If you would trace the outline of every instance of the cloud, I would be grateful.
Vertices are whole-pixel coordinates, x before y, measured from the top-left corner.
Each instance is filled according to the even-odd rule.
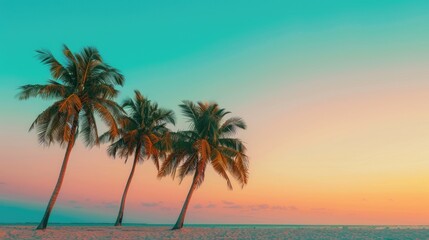
[[[80,209],[84,207],[82,207],[80,202],[76,200],[68,200],[67,203],[71,206],[69,207],[76,209]]]
[[[162,207],[159,209],[166,211],[176,210],[176,208],[166,207]]]
[[[193,208],[196,209],[209,208],[207,209],[215,208],[216,206],[215,204],[211,203],[210,203],[206,205],[198,203],[196,204],[195,204]]]
[[[72,204],[76,204],[79,202],[75,200],[70,200],[66,202],[68,202],[68,203]]]
[[[162,211],[176,211],[177,209],[177,208],[169,206],[165,204],[161,201],[157,201],[159,202],[143,202],[141,203],[142,207],[143,207],[147,209],[155,209],[157,211],[161,210]]]
[[[225,206],[224,208],[235,209],[239,209],[243,208],[243,206],[236,204],[234,205]]]
[[[298,208],[292,205],[290,206],[274,205],[275,206],[271,206],[271,209],[275,210],[279,210],[294,211],[298,210]]]
[[[224,204],[223,208],[236,209],[241,209],[242,207],[242,206],[233,202],[227,201],[225,201],[225,200],[221,202]]]
[[[292,205],[288,206],[280,205],[272,205],[264,203],[259,204],[247,205],[241,205],[233,202],[227,201],[222,201],[223,204],[223,208],[234,209],[242,209],[248,211],[294,211],[298,210],[298,208]],[[215,207],[214,203],[211,207]]]
[[[206,208],[215,208],[216,206],[217,205],[211,203],[207,205]]]
[[[223,204],[228,205],[234,205],[235,203],[234,202],[226,201],[225,200],[221,202],[223,202]]]
[[[327,211],[327,209],[325,208],[312,208],[309,210],[316,211]]]
[[[299,210],[294,206],[275,205],[263,204],[259,204],[255,205],[251,205],[246,208],[250,209],[252,211],[271,210],[280,211],[292,211]]]
[[[157,207],[161,206],[162,202],[160,201],[158,202],[143,202],[140,204],[144,207]]]
[[[255,211],[264,210],[269,208],[271,207],[267,204],[260,204],[258,205],[253,205],[249,206],[250,210]]]
[[[113,201],[109,202],[103,202],[101,203],[102,207],[107,208],[118,208],[119,206],[119,204],[117,202]]]

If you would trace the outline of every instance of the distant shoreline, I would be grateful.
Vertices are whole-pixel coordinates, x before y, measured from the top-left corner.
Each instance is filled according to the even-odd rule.
[[[179,230],[170,230],[173,225],[168,225],[156,226],[148,224],[142,224],[139,226],[125,226],[121,227],[94,225],[90,226],[78,225],[70,225],[62,226],[54,224],[50,224],[46,230],[35,230],[36,224],[29,225],[0,225],[0,239],[70,239],[182,239],[321,239],[425,239],[429,239],[429,226],[350,226],[328,225],[224,225],[190,224]]]
[[[353,225],[341,224],[337,225],[313,224],[186,224],[185,227],[192,228],[328,228],[351,229],[358,229],[362,228],[377,229],[429,229],[429,225],[362,225]],[[71,227],[75,226],[80,227],[113,227],[113,223],[49,223],[49,227]],[[124,223],[122,227],[170,227],[174,224],[165,224],[143,223]],[[0,227],[5,226],[37,226],[38,222],[29,222],[25,223],[0,223]]]

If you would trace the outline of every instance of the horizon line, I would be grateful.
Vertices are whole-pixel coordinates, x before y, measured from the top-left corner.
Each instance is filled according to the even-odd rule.
[[[191,226],[209,226],[213,225],[220,226],[317,226],[332,226],[332,227],[336,226],[341,227],[345,226],[350,227],[363,227],[367,226],[382,227],[392,227],[396,226],[401,227],[429,227],[429,224],[281,224],[259,223],[254,224],[238,223],[190,223],[184,225]],[[112,225],[113,227],[113,222],[55,222],[53,223],[48,223],[51,225],[86,225],[84,224],[93,225]],[[175,225],[172,223],[122,223],[122,225],[137,225],[158,226],[164,226]],[[38,222],[9,222],[11,223],[4,222],[0,222],[0,225],[27,225],[38,224]]]

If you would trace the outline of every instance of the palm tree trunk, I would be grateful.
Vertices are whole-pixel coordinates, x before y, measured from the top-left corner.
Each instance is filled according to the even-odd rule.
[[[135,152],[135,156],[131,172],[130,174],[125,188],[123,194],[120,207],[116,221],[114,226],[121,226],[122,224],[124,210],[127,193],[129,189],[135,170],[136,164],[137,164],[140,153],[140,149],[141,147],[142,146],[138,145]]]
[[[183,227],[185,217],[188,207],[190,200],[197,186],[197,181],[200,176],[201,172],[204,171],[204,163],[202,163],[197,166],[197,170],[195,172],[193,180],[189,191],[181,211],[179,216],[174,226],[171,230],[175,230],[180,229]]]
[[[75,134],[77,126],[77,119],[73,124],[70,137],[62,165],[58,179],[49,202],[45,211],[45,213],[41,221],[37,227],[36,229],[38,230],[42,230],[46,229],[50,215],[51,212],[54,206],[58,196],[60,190],[62,185],[66,170],[70,154],[75,142]]]

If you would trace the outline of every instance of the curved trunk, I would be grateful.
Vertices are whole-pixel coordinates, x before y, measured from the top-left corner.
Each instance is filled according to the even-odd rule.
[[[77,121],[74,121],[73,126],[71,130],[71,133],[67,148],[65,154],[64,158],[60,172],[57,182],[50,199],[46,209],[43,217],[36,229],[38,230],[42,230],[46,229],[51,212],[54,206],[61,188],[62,184],[65,174],[70,154],[75,142],[75,136],[77,125]]]
[[[195,172],[193,180],[189,191],[181,211],[179,216],[173,228],[171,229],[174,230],[181,229],[183,226],[185,217],[188,207],[190,200],[197,186],[197,181],[200,176],[200,175],[204,169],[204,163],[201,163],[197,168],[196,172]]]
[[[141,146],[139,145],[136,149],[135,156],[131,172],[128,179],[122,198],[120,207],[116,221],[114,226],[121,226],[122,224],[124,210],[126,198],[130,184],[132,180],[135,170],[136,165],[138,161],[138,157],[140,154],[140,150]]]

